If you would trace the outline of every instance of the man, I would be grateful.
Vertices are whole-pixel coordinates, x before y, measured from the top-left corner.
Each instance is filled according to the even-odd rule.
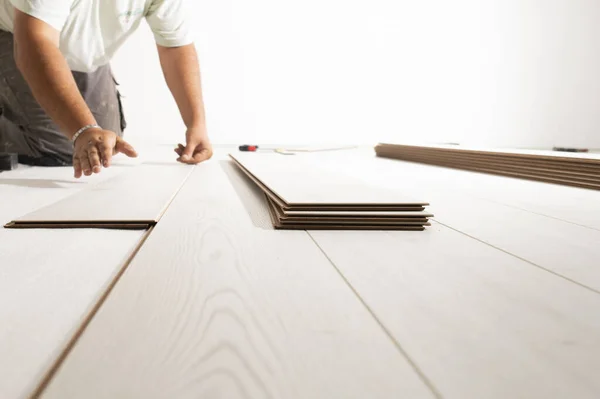
[[[75,177],[88,176],[110,166],[113,154],[123,153],[131,157],[137,156],[135,149],[121,138],[125,127],[120,99],[109,63],[116,51],[145,19],[153,31],[165,79],[179,109],[186,126],[186,146],[180,144],[176,151],[180,162],[194,164],[208,159],[213,155],[206,129],[197,55],[186,24],[182,0],[0,0],[0,149],[4,146],[8,152],[17,152],[21,161],[31,164],[53,166],[73,164]],[[132,69],[144,66],[131,65]]]

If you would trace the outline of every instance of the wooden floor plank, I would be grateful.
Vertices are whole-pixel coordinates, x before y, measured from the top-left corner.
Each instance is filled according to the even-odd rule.
[[[411,150],[437,150],[457,154],[465,153],[492,156],[498,156],[502,158],[509,158],[531,160],[542,160],[572,162],[590,165],[600,165],[600,154],[596,153],[578,153],[533,149],[517,149],[503,148],[499,149],[489,148],[479,148],[466,145],[461,146],[451,145],[414,145],[410,144],[404,145],[382,144],[383,147],[396,147]]]
[[[14,221],[28,223],[34,222],[53,223],[84,222],[92,223],[97,222],[122,222],[126,223],[141,222],[156,223],[168,205],[191,171],[191,167],[184,165],[141,165],[133,167],[113,178],[104,181],[96,185],[92,185],[74,195],[18,218]]]
[[[44,398],[112,398],[117,397],[172,398],[432,398],[432,392],[306,233],[298,231],[274,231],[255,226],[238,195],[246,191],[234,189],[228,179],[235,167],[212,162],[197,167],[188,181],[45,391]],[[253,198],[243,198],[244,202],[265,200],[258,194]]]
[[[417,234],[398,232],[309,232],[365,302],[415,363],[433,382],[445,399],[497,398],[560,399],[564,398],[593,399],[600,397],[600,381],[597,377],[600,363],[600,295],[528,264],[512,256],[443,226],[435,225],[428,230]]]
[[[600,192],[592,190],[557,185],[478,173],[392,160],[381,160],[376,162],[381,169],[390,170],[397,169],[404,176],[408,174],[416,174],[420,177],[422,186],[434,185],[439,188],[460,192],[479,198],[523,209],[535,213],[600,230],[600,213],[598,207],[600,200]],[[363,153],[362,159],[370,158]]]
[[[408,194],[384,189],[376,186],[370,187],[346,175],[321,169],[318,164],[303,161],[308,158],[301,156],[287,156],[279,154],[266,154],[232,153],[231,157],[240,164],[251,174],[261,182],[288,205],[352,205],[399,206],[404,204],[417,205],[427,205],[427,201],[416,199]]]
[[[42,377],[56,360],[72,336],[141,237],[142,231],[74,230],[9,230],[0,228],[0,398],[25,398],[31,394]],[[93,184],[117,175],[122,171],[118,167],[109,169],[102,175],[79,181],[72,178],[72,168],[28,168],[21,165],[18,170],[0,173],[0,225],[18,216],[60,200],[81,190],[88,185],[88,180]]]
[[[311,155],[313,162],[320,162],[321,167],[345,171],[353,176],[390,189],[397,189],[430,199],[432,205],[427,209],[436,216],[432,220],[437,221],[557,274],[600,292],[600,269],[597,264],[600,257],[600,231],[589,227],[557,219],[546,215],[567,215],[571,221],[577,220],[584,222],[586,217],[592,218],[592,223],[600,220],[600,193],[588,190],[592,194],[583,195],[581,189],[524,181],[512,182],[487,175],[465,174],[466,172],[450,169],[375,158],[371,154],[334,153],[326,156]],[[577,203],[580,198],[585,199],[583,208],[578,210]],[[559,201],[564,201],[564,213],[551,211],[561,209]],[[551,193],[560,193],[560,197],[553,197]],[[521,207],[512,205],[521,203],[525,205]],[[539,195],[534,195],[537,188]]]

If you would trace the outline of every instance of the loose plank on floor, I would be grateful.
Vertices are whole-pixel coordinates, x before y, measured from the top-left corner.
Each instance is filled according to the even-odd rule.
[[[184,165],[142,165],[132,168],[114,177],[96,185],[89,186],[84,190],[46,207],[42,208],[16,219],[16,223],[38,223],[99,222],[141,222],[154,223],[158,221],[160,217],[191,171],[191,167]]]
[[[209,162],[198,166],[47,388],[43,398],[121,397],[232,398],[432,398],[433,394],[305,232],[267,230],[254,225],[240,199],[227,177],[235,167],[228,163]],[[261,195],[242,201],[264,201]]]
[[[67,343],[143,234],[138,231],[74,230],[9,230],[0,228],[0,398],[27,398],[60,354]],[[72,168],[28,168],[21,165],[17,170],[0,173],[0,226],[13,218],[60,200],[79,191],[88,185],[88,180],[93,184],[117,175],[122,171],[118,167],[107,170],[100,175],[78,181],[72,178]]]
[[[519,398],[538,399],[563,398],[594,399],[600,397],[600,381],[597,377],[600,363],[600,295],[542,270],[446,227],[434,224],[429,230],[420,233],[384,232],[309,232],[374,313],[421,370],[428,376],[444,398],[469,399]]]

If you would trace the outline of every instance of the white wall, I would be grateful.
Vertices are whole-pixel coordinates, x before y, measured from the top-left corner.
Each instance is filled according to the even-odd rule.
[[[474,144],[539,147],[557,145],[600,147],[600,1],[594,0],[355,0],[189,0],[189,5],[200,55],[210,134],[215,143],[371,143],[382,141],[464,142]],[[181,139],[184,130],[177,110],[163,82],[151,35],[145,27],[122,49],[114,64],[124,94],[131,138],[172,143]],[[135,66],[130,73],[124,67]]]

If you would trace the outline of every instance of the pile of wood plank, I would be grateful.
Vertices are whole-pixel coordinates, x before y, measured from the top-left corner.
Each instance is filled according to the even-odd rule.
[[[237,153],[229,155],[233,161],[265,194],[273,225],[276,229],[331,230],[423,230],[433,215],[425,212],[427,202],[415,200],[397,192],[370,185],[345,175],[320,168],[301,156],[288,156],[277,154]]]
[[[389,144],[380,144],[375,147],[377,156],[452,168],[519,178],[557,184],[600,190],[600,156],[596,154],[588,154],[530,150],[495,150],[473,149],[449,146],[424,146]]]

